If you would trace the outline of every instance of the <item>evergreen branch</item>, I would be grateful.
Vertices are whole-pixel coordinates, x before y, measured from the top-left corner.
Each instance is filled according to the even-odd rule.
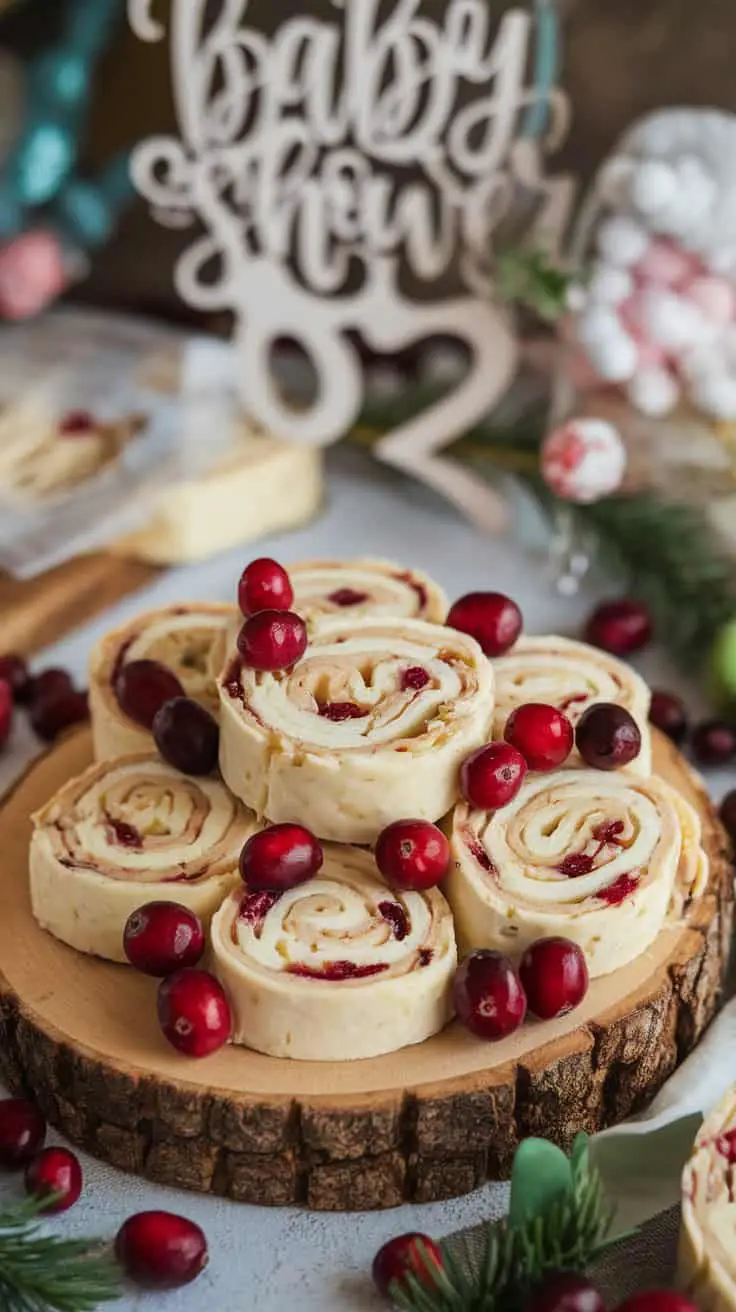
[[[116,1264],[104,1254],[98,1242],[86,1240],[69,1240],[42,1233],[38,1219],[51,1200],[30,1199],[15,1207],[0,1213],[0,1307],[3,1312],[94,1312],[100,1303],[116,1299],[120,1293],[120,1273]]]
[[[500,252],[496,264],[496,287],[500,299],[531,311],[544,322],[551,323],[560,318],[566,311],[569,291],[573,283],[579,281],[579,274],[575,277],[550,261],[549,257],[541,250],[512,247]]]

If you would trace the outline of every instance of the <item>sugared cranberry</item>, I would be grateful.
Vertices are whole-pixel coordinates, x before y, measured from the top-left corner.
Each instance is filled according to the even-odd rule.
[[[698,1306],[683,1295],[671,1290],[652,1290],[635,1294],[617,1307],[616,1312],[699,1312]]]
[[[68,671],[58,667],[50,667],[32,678],[29,693],[31,704],[52,697],[73,689],[73,681]]]
[[[54,694],[47,695],[33,701],[30,713],[31,726],[38,737],[47,742],[52,742],[65,730],[83,722],[89,718],[88,693],[70,688]]]
[[[61,418],[58,424],[58,432],[63,436],[86,435],[95,430],[96,422],[92,413],[86,410],[75,410],[67,413]]]
[[[641,734],[637,723],[626,709],[613,703],[595,703],[586,710],[578,722],[575,732],[575,742],[583,761],[592,768],[603,770],[613,770],[627,766],[639,755],[641,748]]]
[[[223,987],[214,976],[199,968],[184,968],[167,977],[159,986],[157,1001],[158,1019],[164,1035],[175,1049],[188,1056],[202,1058],[221,1048],[230,1038],[232,1027],[230,1006]]]
[[[44,1209],[50,1213],[60,1213],[68,1210],[78,1199],[82,1193],[83,1179],[80,1163],[74,1154],[62,1147],[49,1147],[38,1153],[28,1165],[25,1174],[25,1186],[28,1194],[40,1199],[44,1199],[53,1195],[58,1195],[55,1202]]]
[[[437,826],[427,821],[415,819],[395,821],[386,827],[379,836],[375,848],[375,857],[378,868],[389,884],[404,890],[425,890],[437,885],[447,873],[450,860],[450,850],[447,838]]]
[[[281,611],[289,611],[295,598],[288,572],[272,558],[260,558],[251,562],[242,573],[238,586],[238,602],[242,614],[247,617],[264,610]]]
[[[523,1023],[527,1008],[526,996],[518,973],[510,960],[498,951],[482,949],[470,954],[457,969],[453,985],[453,998],[459,1020],[474,1034],[487,1040],[500,1040],[515,1032]]]
[[[199,1226],[184,1217],[164,1211],[147,1211],[132,1216],[120,1227],[115,1242],[115,1255],[127,1276],[142,1287],[153,1289],[168,1289],[180,1287],[193,1281],[205,1268],[208,1258],[207,1239]]]
[[[147,729],[151,729],[157,712],[168,701],[184,696],[184,691],[176,675],[164,665],[154,660],[142,659],[124,663],[115,680],[115,695],[122,710],[130,718]]]
[[[23,1167],[36,1155],[43,1145],[46,1132],[46,1122],[34,1103],[21,1099],[2,1099],[0,1103],[0,1167],[11,1170]]]
[[[157,977],[163,977],[181,968],[195,966],[203,955],[205,944],[204,928],[198,916],[191,910],[177,903],[165,901],[152,901],[142,906],[130,915],[124,928],[123,945],[128,962],[141,972]]]
[[[696,726],[692,735],[692,750],[696,761],[705,766],[714,767],[728,765],[736,761],[736,729],[727,722],[713,719],[702,723]]]
[[[516,708],[508,718],[504,733],[505,740],[516,748],[526,760],[529,769],[540,772],[552,771],[562,765],[571,752],[574,741],[574,731],[570,720],[555,707],[541,703],[527,703]]]
[[[730,837],[732,842],[736,843],[736,788],[727,793],[721,803],[719,811],[721,821]]]
[[[209,774],[217,767],[219,748],[219,727],[213,716],[202,706],[190,698],[178,697],[163,704],[156,713],[152,726],[153,736],[158,750],[164,760],[183,773],[194,776],[204,776]]]
[[[677,744],[682,743],[688,733],[688,720],[684,705],[680,698],[671,693],[661,690],[652,691],[649,719],[652,724]]]
[[[23,657],[16,653],[10,653],[0,657],[0,679],[10,684],[14,700],[18,704],[26,704],[30,699],[32,687],[32,682],[27,664]]]
[[[453,604],[447,616],[447,625],[472,636],[479,644],[488,657],[497,657],[505,653],[516,641],[521,633],[523,622],[521,611],[515,602],[503,594],[495,592],[474,592],[465,595]]]
[[[373,1280],[380,1294],[385,1298],[400,1289],[407,1276],[411,1275],[421,1284],[430,1289],[436,1288],[435,1274],[442,1271],[444,1267],[441,1249],[431,1238],[420,1233],[413,1232],[398,1236],[385,1244],[375,1256],[372,1267]]]
[[[517,794],[527,773],[527,764],[525,759],[515,747],[505,742],[492,742],[471,754],[462,764],[460,778],[461,793],[472,807],[481,810],[496,810],[509,804]]]
[[[260,611],[245,621],[238,636],[237,643],[238,649],[246,666],[259,671],[276,671],[290,669],[303,655],[307,646],[307,630],[304,621],[292,611],[270,610]]]
[[[562,937],[552,937],[535,941],[525,952],[520,963],[519,973],[527,998],[530,1011],[540,1019],[549,1019],[567,1014],[580,1004],[588,991],[589,975],[584,953],[578,945]]]
[[[601,1294],[591,1282],[583,1276],[568,1272],[552,1273],[544,1279],[543,1283],[533,1290],[524,1304],[523,1312],[605,1312],[605,1306]]]
[[[650,641],[652,634],[652,621],[647,607],[634,599],[624,598],[601,603],[592,613],[585,628],[585,640],[591,644],[615,655],[626,655],[642,649]]]
[[[322,847],[316,838],[306,827],[293,823],[283,823],[270,826],[250,837],[245,844],[240,855],[240,873],[248,888],[282,892],[302,883],[316,875],[323,862]]]
[[[14,701],[11,684],[0,678],[0,748],[2,748],[9,738],[12,729]]]

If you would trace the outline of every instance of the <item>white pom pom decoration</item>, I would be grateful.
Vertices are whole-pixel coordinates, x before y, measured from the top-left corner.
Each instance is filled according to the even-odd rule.
[[[542,444],[541,467],[543,478],[552,491],[561,498],[580,504],[590,504],[614,492],[621,486],[626,468],[626,451],[618,430],[611,423],[595,418],[579,418],[549,433]]]
[[[633,205],[643,215],[654,216],[670,204],[677,187],[677,177],[671,165],[664,161],[652,159],[644,161],[634,168],[630,182],[630,197]]]
[[[600,253],[606,262],[624,268],[628,268],[636,264],[644,256],[649,244],[649,236],[645,227],[634,219],[624,215],[615,215],[602,223],[597,234],[597,242]]]
[[[642,293],[642,322],[648,337],[656,344],[668,351],[678,353],[713,340],[717,334],[717,326],[707,319],[696,306],[683,297],[665,289],[648,289]]]
[[[672,412],[681,397],[681,388],[674,374],[665,369],[656,367],[647,367],[639,370],[627,387],[627,395],[633,406],[641,413],[651,417],[662,417]]]
[[[721,421],[736,421],[736,375],[717,372],[711,375],[706,375],[695,380],[692,386],[692,398],[696,406],[713,419]]]
[[[618,306],[628,299],[634,291],[634,279],[628,270],[605,264],[601,262],[596,267],[590,279],[588,286],[588,295],[591,302],[607,305]]]

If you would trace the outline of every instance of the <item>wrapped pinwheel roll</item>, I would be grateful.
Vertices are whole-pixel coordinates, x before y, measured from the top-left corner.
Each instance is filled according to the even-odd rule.
[[[389,617],[414,618],[436,623],[444,622],[447,612],[447,599],[441,588],[427,575],[417,570],[405,568],[386,560],[370,558],[356,558],[339,560],[308,560],[289,566],[289,572],[294,592],[294,609],[308,621],[331,616],[341,616],[352,621],[366,618]]]
[[[218,778],[194,779],[182,775],[156,757],[144,755],[96,764],[67,784],[33,817],[34,829],[30,851],[30,885],[33,914],[43,928],[79,951],[123,962],[123,930],[129,914],[150,900],[169,900],[182,903],[207,922],[238,879],[238,857],[245,842],[256,827],[254,818],[228,791]]]
[[[422,892],[394,892],[384,883],[369,852],[356,848],[326,845],[322,868],[314,879],[282,893],[236,889],[225,902],[212,921],[212,951],[215,971],[229,994],[234,1020],[233,1041],[269,1055],[312,1061],[340,1061],[371,1057],[421,1042],[442,1029],[452,1016],[451,987],[457,959],[452,917],[443,895],[435,888]]]
[[[451,869],[443,887],[454,913],[460,949],[493,948],[520,954],[536,939],[560,935],[573,941],[584,951],[591,976],[605,975],[636,958],[653,942],[669,919],[681,919],[689,903],[704,890],[709,866],[701,844],[700,820],[689,804],[664,781],[621,771],[563,770],[551,774],[530,776],[510,804],[494,812],[473,811],[465,802],[457,805],[453,816]]]
[[[89,669],[89,699],[95,757],[98,761],[151,749],[150,730],[124,710],[119,700],[120,676],[126,665],[144,660],[155,662],[169,670],[180,686],[180,695],[191,697],[217,716],[219,710],[216,680],[225,662],[229,631],[237,614],[234,607],[225,604],[196,602],[176,605],[142,614],[102,637],[92,651]],[[175,681],[171,695],[177,695]]]
[[[607,702],[622,706],[632,715],[640,730],[642,742],[640,753],[628,768],[643,775],[651,774],[652,754],[649,721],[650,691],[644,680],[628,665],[605,652],[587,644],[555,636],[521,637],[507,654],[494,660],[495,692],[494,737],[502,739],[506,722],[518,705],[530,702],[551,704],[563,711],[574,725],[592,703]],[[581,762],[577,751],[573,751],[566,766],[579,766]]]
[[[458,772],[463,759],[488,738],[493,714],[493,672],[476,641],[462,633],[418,620],[367,619],[357,626],[350,618],[325,619],[314,626],[305,655],[291,670],[277,673],[256,672],[234,657],[220,681],[220,766],[225,783],[257,814],[274,822],[302,820],[318,837],[341,842],[370,843],[389,822],[409,816],[434,821],[449,811],[457,795]]]
[[[736,1199],[734,1195],[734,1172],[736,1168],[736,1090],[732,1089],[703,1124],[698,1134],[682,1180],[682,1214],[678,1258],[678,1285],[695,1300],[701,1312],[733,1312],[736,1307]]]

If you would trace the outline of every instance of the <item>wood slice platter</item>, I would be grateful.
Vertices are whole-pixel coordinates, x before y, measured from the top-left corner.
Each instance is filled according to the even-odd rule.
[[[709,886],[685,925],[664,931],[649,952],[613,976],[595,981],[584,1003],[573,1015],[553,1022],[532,1022],[498,1045],[483,1043],[455,1025],[418,1047],[372,1060],[331,1064],[282,1061],[230,1047],[201,1062],[183,1059],[166,1046],[155,1019],[155,982],[128,969],[79,955],[37,928],[30,911],[27,866],[31,814],[64,782],[87,766],[92,753],[87,731],[68,738],[30,769],[0,809],[0,1072],[13,1089],[33,1094],[50,1121],[73,1142],[118,1167],[166,1184],[267,1205],[302,1203],[314,1209],[368,1209],[459,1195],[507,1172],[518,1141],[529,1134],[544,1135],[567,1147],[579,1129],[592,1133],[644,1106],[697,1042],[717,1009],[730,949],[734,898],[733,871],[723,832],[705,792],[672,745],[658,737],[655,749],[656,770],[684,792],[701,814],[711,869]]]

